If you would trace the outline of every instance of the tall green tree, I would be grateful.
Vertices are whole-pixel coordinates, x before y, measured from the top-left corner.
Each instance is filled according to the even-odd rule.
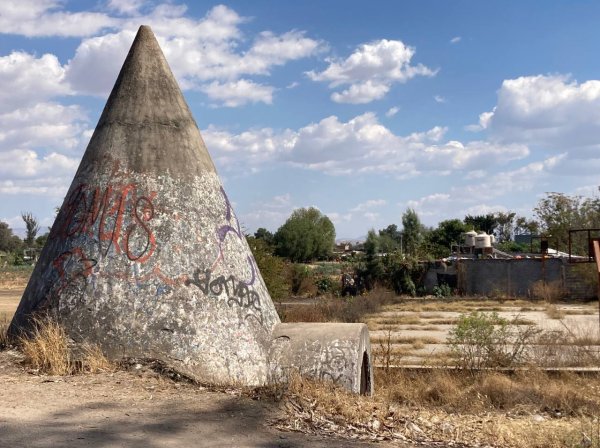
[[[365,263],[364,270],[361,274],[365,283],[365,285],[368,289],[372,289],[374,286],[382,281],[384,276],[384,267],[380,255],[380,236],[376,233],[374,229],[368,231],[366,240],[364,244],[365,256]]]
[[[22,212],[21,216],[26,226],[26,237],[24,240],[25,244],[29,247],[33,246],[35,243],[35,239],[40,228],[37,219],[33,216],[31,212],[23,213]]]
[[[321,213],[318,209],[311,207],[295,210],[285,223],[278,229],[274,236],[275,250],[276,255],[283,257],[295,262],[309,262],[316,259],[323,259],[329,257],[332,253],[335,240],[335,229],[333,224],[329,218]]]
[[[539,201],[534,211],[541,225],[542,232],[551,237],[553,242],[557,245],[559,250],[567,250],[569,233],[569,229],[581,229],[596,228],[600,227],[600,198],[588,198],[580,196],[570,196],[562,193],[554,192],[548,192],[546,196]],[[579,233],[577,240],[574,245],[573,250],[581,254],[587,254],[587,239],[584,239],[583,235]]]
[[[416,257],[419,249],[423,240],[424,232],[424,228],[421,223],[417,213],[414,209],[408,208],[402,216],[403,231],[402,232],[404,251],[408,256]]]

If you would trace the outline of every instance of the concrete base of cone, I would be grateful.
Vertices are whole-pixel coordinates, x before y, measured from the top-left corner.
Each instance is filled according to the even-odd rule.
[[[270,356],[272,382],[285,382],[290,371],[294,370],[306,376],[322,380],[329,380],[353,392],[371,396],[373,392],[373,371],[368,330],[366,324],[324,323],[281,323],[274,327]]]

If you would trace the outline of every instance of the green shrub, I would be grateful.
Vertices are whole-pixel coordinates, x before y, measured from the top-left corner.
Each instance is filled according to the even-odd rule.
[[[452,351],[456,355],[460,367],[467,370],[473,371],[483,368],[511,367],[521,364],[526,361],[526,348],[540,332],[535,326],[516,326],[517,316],[511,322],[501,317],[495,312],[488,313],[484,312],[473,312],[460,315],[456,324],[450,331],[448,342]]]
[[[441,284],[434,287],[433,290],[433,294],[434,296],[439,298],[448,297],[452,295],[452,289],[449,285],[445,283],[441,283]]]

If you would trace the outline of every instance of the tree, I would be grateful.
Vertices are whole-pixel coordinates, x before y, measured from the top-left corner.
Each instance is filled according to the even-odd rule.
[[[286,264],[282,258],[275,256],[272,252],[272,248],[264,239],[248,236],[246,238],[262,277],[272,299],[278,301],[289,295],[290,286],[287,282],[287,268]]]
[[[513,239],[514,225],[514,220],[517,213],[511,212],[504,213],[499,211],[496,215],[496,220],[495,235],[499,243],[510,241]]]
[[[274,236],[275,250],[276,255],[284,257],[296,262],[308,262],[313,260],[326,258],[331,255],[335,241],[335,229],[333,224],[329,218],[321,213],[318,209],[312,207],[295,210],[290,217],[277,231]]]
[[[38,247],[43,248],[46,243],[49,237],[49,232],[47,232],[44,234],[39,236],[35,239],[35,243]]]
[[[468,227],[472,227],[476,231],[482,231],[488,234],[492,234],[497,226],[497,220],[496,216],[492,213],[484,215],[468,215],[464,217],[464,222]]]
[[[26,237],[24,241],[28,247],[34,246],[36,236],[39,230],[39,225],[37,219],[33,216],[31,212],[23,213],[22,212],[21,216],[26,226]]]
[[[267,228],[259,227],[254,234],[254,238],[259,239],[264,241],[268,244],[271,245],[273,242],[273,235],[269,230],[265,229]]]
[[[400,249],[402,241],[402,233],[398,229],[397,225],[392,224],[383,229],[379,230],[379,247],[381,252],[386,253],[390,253],[396,250]]]
[[[365,263],[364,270],[359,270],[359,273],[363,279],[365,285],[367,289],[371,289],[378,283],[382,281],[384,274],[384,267],[379,254],[380,250],[379,243],[380,237],[376,234],[375,230],[372,229],[368,231],[366,240],[364,244],[365,255]]]
[[[515,220],[514,231],[514,235],[522,235],[526,234],[531,235],[536,235],[539,233],[540,227],[538,222],[532,219],[531,220],[527,218],[522,216],[518,216]]]
[[[429,252],[436,258],[442,258],[450,255],[450,249],[452,244],[457,244],[461,243],[462,234],[467,231],[467,226],[460,219],[451,219],[449,220],[441,221],[436,229],[434,229],[428,234]]]
[[[546,235],[550,236],[559,250],[567,250],[568,246],[569,229],[575,229],[598,228],[600,221],[600,198],[585,198],[581,196],[571,196],[555,192],[550,192],[545,194],[547,196],[539,201],[534,211],[540,222],[542,230]],[[580,237],[574,244],[573,251],[576,253],[587,254],[587,238],[583,239],[582,235],[578,235]]]
[[[4,222],[0,222],[0,251],[11,252],[19,249],[22,243],[21,239],[18,236],[14,235],[12,230],[8,224]]]
[[[415,210],[408,208],[402,216],[403,231],[402,231],[404,251],[407,255],[415,257],[417,256],[418,250],[423,240],[423,227]]]

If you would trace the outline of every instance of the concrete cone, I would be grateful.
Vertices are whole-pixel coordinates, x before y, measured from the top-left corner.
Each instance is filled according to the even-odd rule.
[[[231,384],[258,385],[268,381],[268,354],[272,330],[279,318],[187,104],[150,28],[142,25],[138,32],[62,206],[12,322],[10,332],[14,335],[28,328],[32,314],[45,311],[59,320],[73,340],[95,342],[113,359],[125,357],[157,358],[198,380]]]

